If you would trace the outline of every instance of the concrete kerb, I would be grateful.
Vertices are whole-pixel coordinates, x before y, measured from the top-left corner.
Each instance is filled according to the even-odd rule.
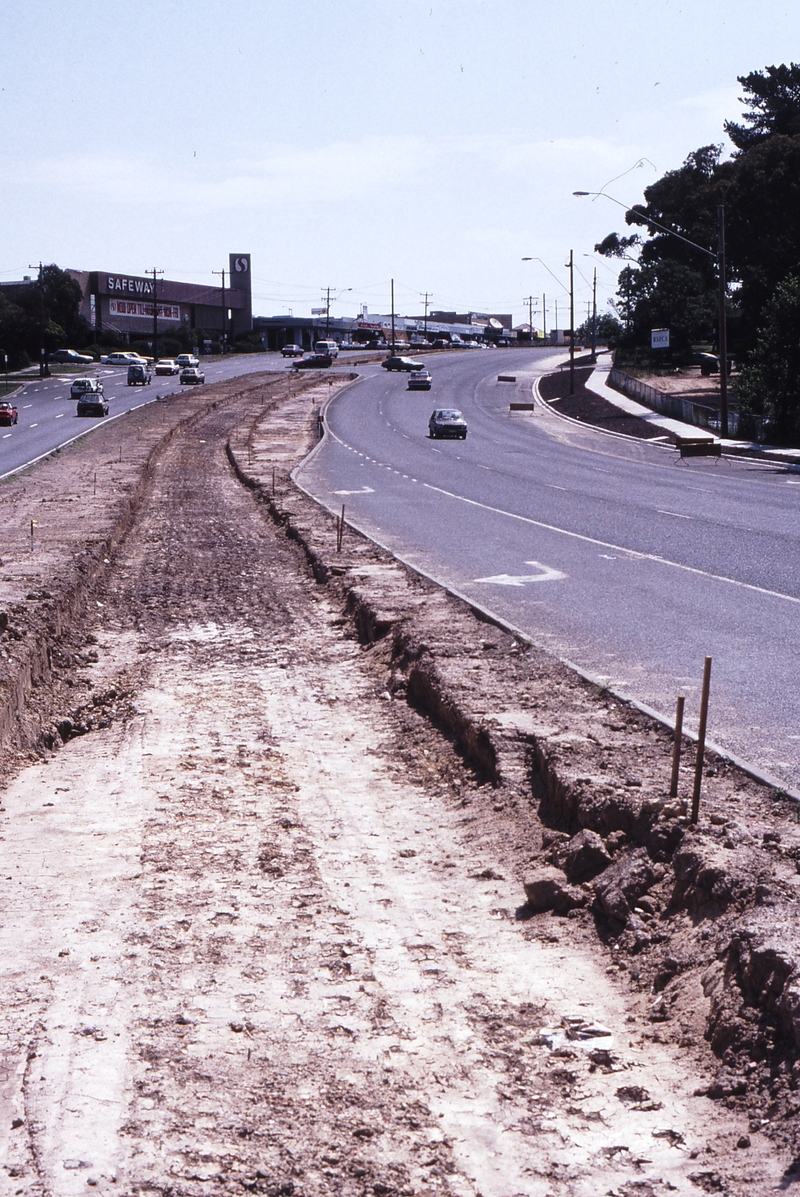
[[[641,404],[622,395],[609,386],[605,378],[610,371],[610,367],[596,366],[585,386],[626,413],[645,419],[653,417],[650,421],[656,427],[663,427],[679,436],[694,437],[698,435],[698,428],[658,414]],[[751,442],[742,442],[726,439],[721,441],[723,456],[740,460],[764,468],[780,466],[787,472],[800,472],[800,461],[785,460],[784,454],[788,452],[775,447],[759,446]],[[562,420],[582,428],[590,427],[605,435],[660,447],[674,452],[676,447],[664,443],[655,438],[648,440],[586,423],[560,412],[545,401],[538,390],[538,378],[534,383],[534,399],[543,407]]]
[[[418,566],[410,563],[388,546],[350,520],[345,520],[345,525],[385,552],[408,572],[424,579],[467,606],[476,617],[511,635],[522,644],[535,648],[568,668],[583,680],[606,691],[620,702],[627,704],[658,723],[671,733],[675,730],[673,718],[609,685],[602,678],[584,669],[568,658],[553,654],[550,648],[538,642],[530,635],[457,589],[443,582]],[[800,805],[800,791],[788,787],[777,778],[712,741],[706,738],[705,749],[733,765],[758,783],[782,792]],[[290,480],[305,496],[335,519],[339,518],[340,513],[315,496],[303,485],[298,476],[319,452],[328,436],[327,418],[323,419],[323,437],[290,473]],[[361,380],[359,376],[326,400],[320,410],[325,418],[328,405],[338,396]],[[692,743],[697,744],[697,734],[683,727],[683,738]],[[641,439],[610,431],[605,434],[636,441]],[[550,408],[539,395],[538,402]],[[588,427],[579,421],[572,421],[582,427]],[[538,379],[533,384],[535,394]]]

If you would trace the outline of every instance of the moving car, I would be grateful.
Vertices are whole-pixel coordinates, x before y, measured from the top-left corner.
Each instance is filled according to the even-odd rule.
[[[296,344],[287,344],[282,347],[281,352],[282,356],[287,357],[302,357],[304,353],[302,347]]]
[[[127,385],[145,385],[151,382],[151,374],[147,364],[140,362],[132,362],[128,365],[127,376]]]
[[[426,368],[422,370],[411,372],[408,379],[407,390],[430,390],[432,383],[432,377],[430,373]]]
[[[133,362],[145,362],[145,359],[138,354],[132,351],[115,351],[100,358],[102,364],[126,366]]]
[[[322,355],[326,354],[334,359],[338,356],[339,350],[339,345],[335,340],[326,339],[315,342],[314,349],[315,354]]]
[[[292,365],[294,370],[305,369],[313,369],[326,368],[332,366],[333,360],[331,356],[327,354],[313,354],[308,357],[293,362]]]
[[[155,366],[155,372],[156,376],[167,375],[178,375],[180,372],[180,367],[174,359],[160,359]]]
[[[17,424],[18,420],[18,408],[9,401],[0,401],[0,424],[9,426]]]
[[[449,408],[445,409],[434,409],[429,421],[429,436],[434,439],[444,437],[466,439],[467,433],[467,424],[461,412],[457,409]]]
[[[384,360],[381,364],[382,368],[390,371],[394,370],[399,371],[417,371],[425,369],[424,363],[416,359],[403,356],[392,355]]]
[[[103,383],[97,379],[92,377],[81,377],[73,380],[70,390],[70,397],[74,400],[79,400],[85,395],[103,395]]]
[[[102,384],[97,384],[95,388],[87,389],[78,399],[76,415],[80,417],[85,416],[107,416],[109,412],[109,405],[103,394]],[[83,381],[97,383],[95,379],[88,379]]]
[[[191,353],[184,353],[177,356],[175,360],[178,366],[183,370],[189,368],[198,368],[200,364],[199,359]]]
[[[195,367],[187,367],[182,370],[180,374],[180,384],[200,384],[204,383],[205,379],[204,373]]]
[[[88,364],[93,363],[95,359],[91,355],[79,353],[72,349],[65,348],[54,351],[49,357],[50,362],[70,364]]]

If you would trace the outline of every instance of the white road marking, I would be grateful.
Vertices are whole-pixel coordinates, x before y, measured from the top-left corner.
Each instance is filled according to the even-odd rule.
[[[423,483],[425,487],[444,496],[495,514],[599,547],[614,550],[632,558],[649,561],[685,572],[742,588],[751,591],[800,605],[800,598],[725,576],[716,574],[653,554],[635,550],[604,541],[549,524],[452,493],[428,483]]]
[[[501,585],[521,587],[527,583],[534,582],[553,581],[566,579],[567,575],[561,571],[543,564],[536,561],[526,561],[525,564],[533,566],[539,570],[538,574],[514,576],[504,574],[475,579],[474,583],[487,583]]]
[[[60,413],[55,416],[56,419],[61,418],[63,418],[64,413]]]
[[[2,439],[6,439],[12,435],[13,434],[9,433],[3,435]]]
[[[38,426],[38,422],[36,423],[34,423],[29,426],[31,428],[37,427]]]
[[[694,519],[694,516],[678,513],[662,509],[656,509],[658,513],[663,514],[677,518],[688,519],[686,520]]]
[[[374,493],[374,489],[370,487],[366,486],[356,490],[337,490],[332,493],[342,496],[346,496],[362,494]]]

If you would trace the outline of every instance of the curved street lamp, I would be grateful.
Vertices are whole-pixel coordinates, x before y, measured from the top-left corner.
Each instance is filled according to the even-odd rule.
[[[652,225],[661,231],[682,241],[686,244],[716,260],[718,276],[718,329],[720,388],[720,436],[728,437],[728,411],[727,392],[728,372],[727,349],[726,296],[725,240],[724,205],[720,203],[717,207],[718,221],[718,248],[716,252],[696,243],[640,212],[643,223]],[[594,192],[580,190],[572,192],[574,196],[597,198],[601,196],[631,212],[631,207],[602,191]]]

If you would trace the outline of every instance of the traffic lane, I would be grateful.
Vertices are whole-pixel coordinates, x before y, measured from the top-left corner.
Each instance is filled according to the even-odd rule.
[[[467,379],[453,378],[458,394],[431,402],[431,392],[408,392],[395,377],[370,379],[338,399],[329,410],[329,428],[359,452],[389,459],[402,470],[442,484],[480,502],[491,502],[595,538],[615,540],[631,549],[678,558],[686,564],[724,574],[732,572],[741,580],[790,594],[800,594],[800,583],[794,565],[800,542],[794,481],[738,462],[712,473],[686,470],[660,449],[621,442],[594,432],[593,439],[599,450],[554,442],[543,419],[512,425],[495,410],[491,420],[485,410],[476,417]],[[469,437],[444,457],[424,438],[431,407],[454,405],[457,398],[470,424]],[[607,443],[621,446],[609,453]]]
[[[150,385],[127,386],[127,369],[99,365],[80,372],[53,376],[49,379],[35,379],[13,395],[19,411],[19,423],[0,432],[0,477],[17,470],[64,445],[87,428],[102,421],[103,417],[76,417],[76,401],[70,397],[70,387],[76,377],[95,376],[103,383],[105,396],[109,401],[111,417],[133,410],[155,400],[157,396],[168,397],[185,389],[178,376],[154,376]],[[283,363],[278,354],[255,354],[216,359],[206,373],[207,383],[255,372],[281,371]]]
[[[688,694],[687,723],[691,727],[705,654],[714,658],[710,736],[729,751],[757,763],[789,785],[800,786],[800,697],[796,684],[800,655],[800,603],[788,596],[782,597],[609,544],[599,544],[449,495],[391,465],[359,458],[339,445],[331,452],[343,459],[331,464],[347,485],[331,487],[319,454],[299,473],[301,483],[334,510],[345,506],[345,519],[415,567],[524,631],[540,644],[605,683],[670,716],[678,692]]]

